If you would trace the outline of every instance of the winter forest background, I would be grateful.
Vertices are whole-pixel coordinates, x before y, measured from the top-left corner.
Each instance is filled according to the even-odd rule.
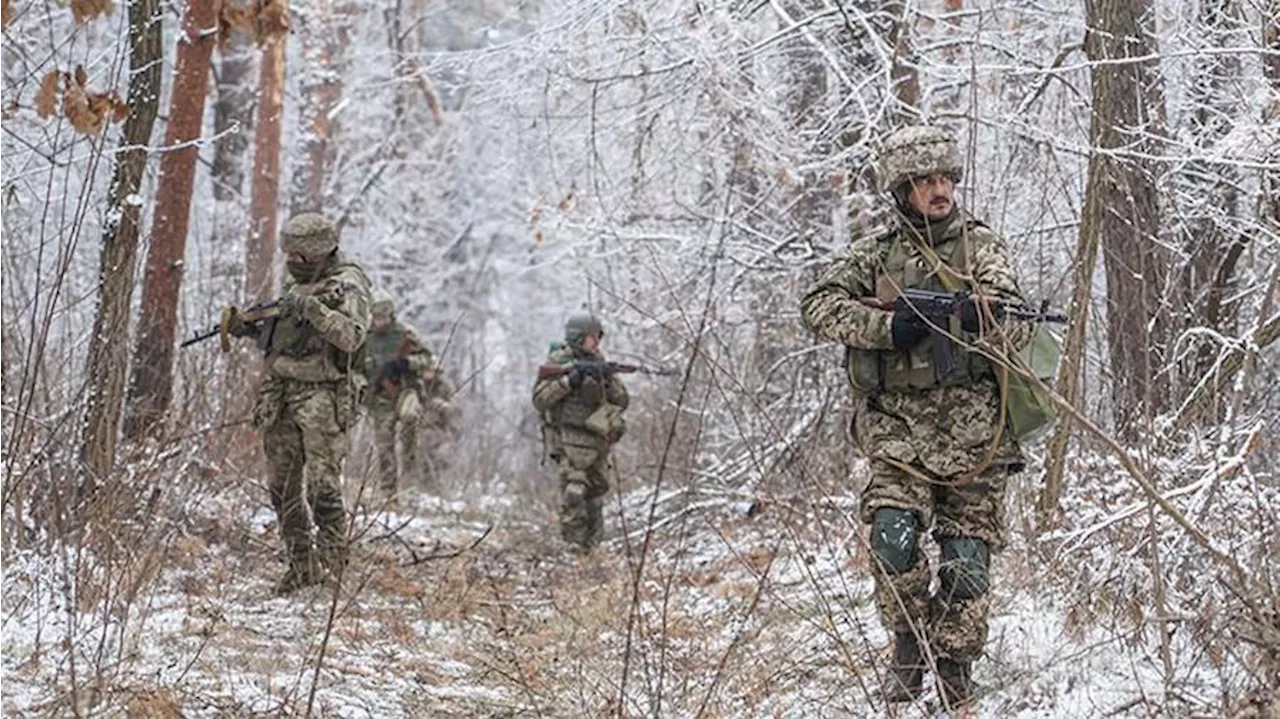
[[[1275,0],[722,0],[220,1],[3,0],[3,710],[31,716],[625,716],[868,716],[883,712],[873,694],[887,641],[874,616],[856,497],[866,468],[846,438],[849,402],[837,348],[816,342],[799,324],[798,296],[820,267],[881,216],[872,162],[877,141],[901,124],[929,120],[955,131],[967,155],[961,201],[1009,241],[1028,296],[1071,311],[1057,391],[1078,410],[1043,442],[1007,497],[1011,545],[997,561],[993,637],[979,672],[982,716],[1280,716],[1279,392],[1274,346],[1280,332],[1280,6]],[[361,554],[353,580],[304,600],[270,597],[279,558],[257,439],[244,425],[258,370],[251,346],[222,355],[215,340],[179,351],[176,341],[215,322],[221,307],[275,297],[277,228],[290,213],[312,209],[343,221],[343,245],[441,354],[460,390],[463,429],[442,492],[391,509],[365,494],[371,447],[360,431],[346,469]],[[587,309],[604,317],[610,357],[678,369],[677,377],[632,380],[631,431],[619,447],[605,551],[586,564],[564,556],[553,535],[555,493],[528,398],[533,370],[571,312]]]

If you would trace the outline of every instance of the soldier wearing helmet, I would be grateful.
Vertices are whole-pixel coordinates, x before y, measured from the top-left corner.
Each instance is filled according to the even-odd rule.
[[[983,322],[979,295],[1020,299],[1017,277],[1004,243],[992,230],[956,205],[954,190],[963,173],[954,136],[938,127],[914,126],[898,130],[885,139],[879,153],[880,189],[895,207],[891,225],[854,239],[847,253],[834,262],[808,290],[801,302],[803,321],[817,335],[844,345],[847,377],[854,396],[853,437],[870,460],[871,478],[862,494],[861,519],[870,525],[877,603],[884,626],[894,637],[893,661],[884,683],[884,698],[889,702],[910,701],[923,693],[923,676],[931,669],[943,697],[951,706],[967,703],[975,693],[970,671],[987,638],[991,555],[1004,545],[1002,507],[1007,476],[1024,465],[1022,450],[1010,432],[1004,431],[1005,414],[995,366],[973,349],[979,340],[1002,336],[1013,344],[1025,341],[1025,333],[1014,327],[997,328]],[[893,302],[905,288],[967,294],[961,315],[935,326],[909,307],[889,312],[859,301],[874,296],[882,306]],[[923,539],[931,531],[941,556],[936,593],[930,593],[932,575]],[[934,343],[947,341],[954,350],[954,366],[938,367]]]
[[[228,329],[235,335],[255,337],[266,350],[265,373],[253,411],[253,424],[262,437],[270,471],[269,487],[289,565],[275,588],[283,595],[340,572],[347,558],[347,514],[342,495],[340,473],[347,444],[346,435],[358,415],[358,399],[364,386],[362,355],[370,322],[370,282],[361,267],[341,255],[337,226],[319,214],[307,213],[292,217],[281,230],[281,246],[286,255],[287,271],[276,318],[248,323],[232,311]]]
[[[603,499],[609,489],[606,473],[611,448],[620,438],[625,428],[620,415],[630,402],[627,390],[618,376],[600,371],[597,367],[606,361],[600,347],[605,333],[598,319],[590,315],[575,315],[565,323],[564,343],[553,344],[546,363],[573,367],[566,375],[539,380],[533,388],[533,403],[542,420],[544,436],[557,467],[561,496],[559,515],[562,538],[576,551],[586,553],[599,544],[603,535]]]
[[[419,437],[423,415],[420,393],[422,386],[422,374],[437,363],[416,329],[396,318],[394,302],[389,295],[380,295],[372,304],[372,328],[369,335],[363,371],[370,384],[367,404],[373,424],[382,489],[389,498],[394,497],[400,486],[400,464],[406,476],[418,477],[421,472]],[[401,450],[397,456],[397,439]]]

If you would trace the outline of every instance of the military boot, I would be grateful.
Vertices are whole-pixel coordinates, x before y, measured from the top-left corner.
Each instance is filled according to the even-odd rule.
[[[277,583],[275,587],[276,594],[282,596],[290,594],[299,589],[321,583],[324,579],[324,573],[318,562],[309,555],[292,558],[286,572]]]
[[[923,678],[925,667],[918,640],[914,632],[900,632],[895,635],[895,642],[892,663],[882,685],[882,696],[885,701],[891,703],[909,702],[918,699],[923,693]]]
[[[971,662],[942,657],[938,659],[936,669],[936,677],[939,691],[946,707],[951,708],[963,707],[974,699],[976,688],[971,676]]]

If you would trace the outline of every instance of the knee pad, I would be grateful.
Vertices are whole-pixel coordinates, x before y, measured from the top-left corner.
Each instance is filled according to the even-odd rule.
[[[918,523],[914,512],[897,508],[887,507],[876,510],[873,516],[870,542],[872,553],[889,574],[901,574],[911,569],[915,565],[918,539]]]
[[[939,571],[939,579],[943,598],[966,600],[978,598],[989,590],[989,570],[990,554],[988,544],[981,539],[972,537],[960,537],[958,538],[946,538],[941,541],[941,565]]]

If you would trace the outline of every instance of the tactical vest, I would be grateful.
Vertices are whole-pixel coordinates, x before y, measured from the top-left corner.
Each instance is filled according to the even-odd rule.
[[[605,400],[603,385],[595,385],[585,385],[582,389],[572,392],[548,412],[549,423],[558,428],[588,431],[587,420],[601,405]],[[583,361],[600,362],[604,361],[601,355],[582,351],[576,352],[567,347],[554,352],[549,359],[554,364],[569,364],[576,360]]]
[[[354,371],[358,372],[362,368],[367,342],[354,353],[346,353],[330,343],[311,324],[301,317],[282,318],[276,320],[267,351],[270,364],[274,373],[287,378],[310,382],[336,381],[344,378]],[[342,270],[354,268],[363,273],[358,266],[340,260],[331,267],[313,284],[297,284],[292,291],[305,293],[319,287],[327,279]]]
[[[866,350],[850,347],[846,350],[846,369],[849,381],[854,390],[863,394],[875,394],[882,391],[905,392],[919,391],[941,387],[972,384],[994,375],[989,361],[977,353],[969,352],[946,338],[940,340],[931,334],[911,349]],[[876,267],[873,282],[878,299],[887,303],[897,299],[900,289],[918,289],[941,292],[969,291],[965,237],[968,230],[982,225],[965,217],[963,230],[933,246],[933,251],[944,266],[941,271],[948,275],[945,281],[929,259],[911,251],[910,240],[903,234],[912,231],[909,227],[883,236],[878,254],[884,258],[883,263]],[[939,378],[933,357],[934,344],[938,341],[950,341],[955,368],[945,376]],[[964,337],[957,317],[938,325],[955,337]]]

